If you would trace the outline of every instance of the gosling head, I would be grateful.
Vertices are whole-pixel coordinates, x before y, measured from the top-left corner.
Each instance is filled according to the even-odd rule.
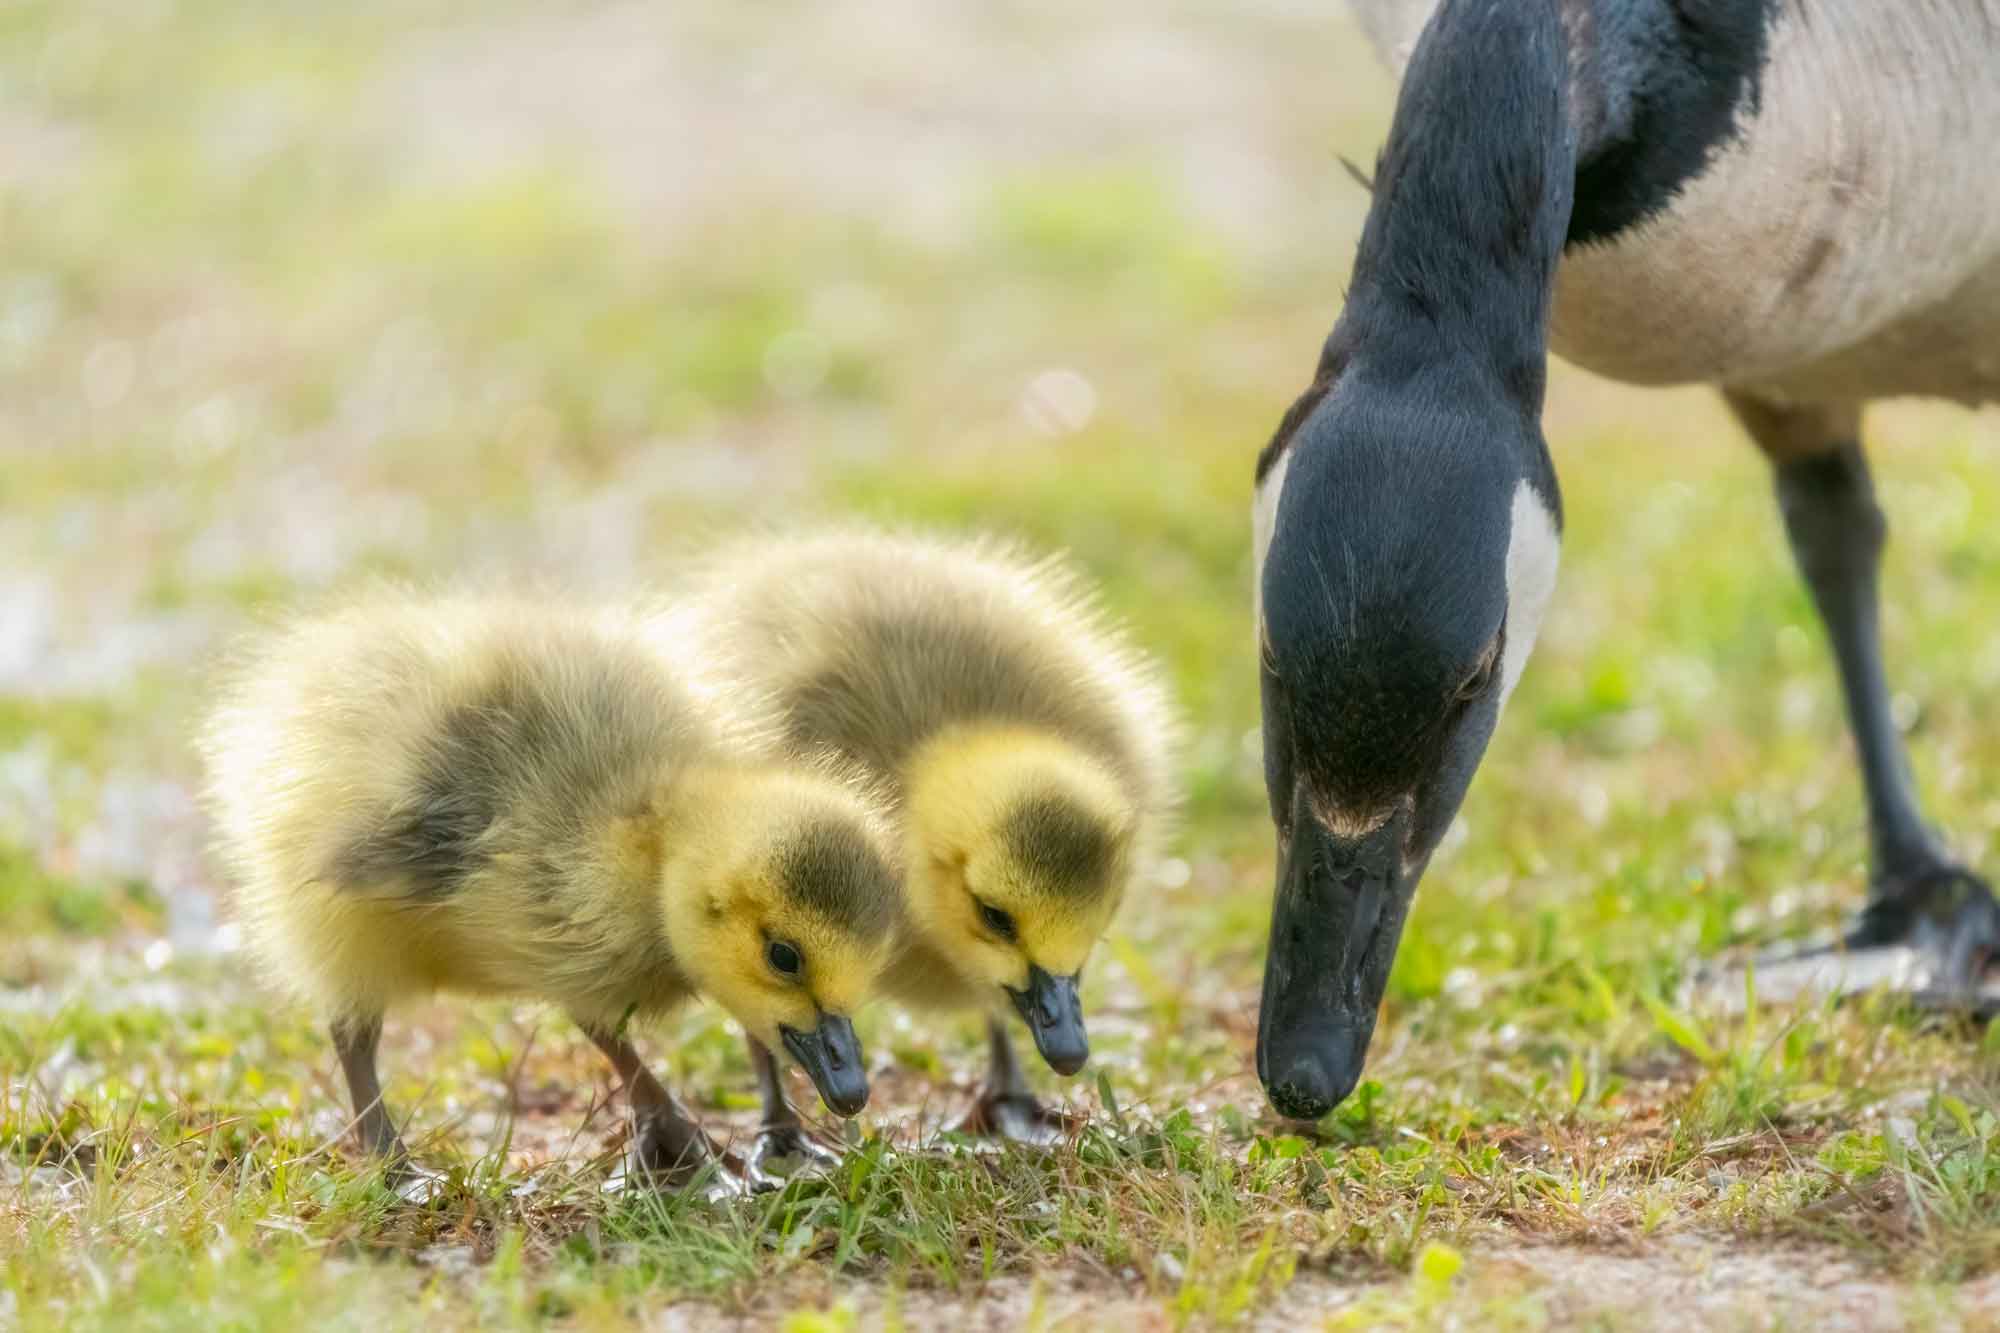
[[[1089,1056],[1077,988],[1080,971],[1122,898],[1132,868],[1138,813],[1112,772],[1095,758],[1062,741],[1034,732],[998,728],[950,731],[918,753],[908,778],[908,901],[912,926],[970,982],[1004,992],[1029,1026],[1042,1058],[1061,1075],[1077,1073]]]
[[[698,990],[714,998],[754,1036],[773,1049],[784,1048],[808,1072],[829,1110],[851,1116],[867,1103],[865,1061],[850,1018],[870,993],[886,958],[900,903],[900,878],[893,845],[872,806],[838,783],[790,773],[741,775],[710,790],[694,821],[688,851],[664,859],[662,873],[668,926],[677,960]]]

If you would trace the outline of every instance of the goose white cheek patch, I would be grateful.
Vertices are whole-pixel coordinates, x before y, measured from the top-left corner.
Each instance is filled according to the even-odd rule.
[[[1262,597],[1262,574],[1273,536],[1279,501],[1290,460],[1290,454],[1289,450],[1279,455],[1256,488],[1252,512],[1253,534],[1253,602],[1257,632],[1261,646],[1263,636]]]
[[[1507,637],[1502,656],[1502,706],[1508,700],[1524,671],[1554,589],[1559,564],[1560,538],[1552,512],[1531,485],[1524,481],[1518,482],[1511,507],[1505,578],[1508,595]],[[1263,636],[1262,579],[1290,457],[1288,452],[1277,459],[1258,486],[1253,501],[1253,601],[1260,644]]]
[[[1560,540],[1554,518],[1544,501],[1526,481],[1518,482],[1511,508],[1511,523],[1505,573],[1508,596],[1508,619],[1502,662],[1502,706],[1510,696],[1527,664],[1555,584],[1559,558]]]

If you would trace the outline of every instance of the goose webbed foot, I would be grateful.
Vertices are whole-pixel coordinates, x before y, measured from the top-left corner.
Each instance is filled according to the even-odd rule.
[[[750,1189],[760,1192],[780,1189],[791,1179],[801,1174],[828,1172],[842,1160],[841,1153],[827,1146],[801,1125],[767,1125],[760,1130],[749,1151],[744,1174]]]
[[[1915,991],[1925,999],[1944,1006],[1956,1001],[1978,1003],[1982,984],[2000,958],[2000,905],[1985,880],[1963,867],[1947,862],[1879,887],[1848,932],[1843,944],[1849,952],[1898,947],[1914,950],[1926,975]]]
[[[1879,883],[1869,902],[1840,939],[1827,943],[1764,953],[1755,958],[1754,992],[1759,999],[1780,1002],[1816,996],[1846,997],[1879,990],[1902,995],[1918,1007],[1990,1017],[2000,1013],[2000,904],[1983,879],[1962,867],[1943,861],[1918,873]],[[1740,966],[1702,969],[1693,986],[1734,1010],[1747,1000]]]
[[[1002,1091],[989,1088],[983,1090],[961,1118],[950,1126],[951,1131],[971,1137],[993,1139],[1042,1148],[1051,1147],[1073,1134],[1085,1123],[1082,1117],[1045,1104],[1030,1093]]]

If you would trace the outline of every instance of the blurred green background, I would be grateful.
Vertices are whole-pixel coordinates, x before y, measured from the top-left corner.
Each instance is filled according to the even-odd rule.
[[[1188,720],[1186,827],[1128,910],[1092,979],[1102,1064],[1132,1107],[1265,1116],[1248,1064],[1272,866],[1257,754],[1247,519],[1253,457],[1309,372],[1338,306],[1367,197],[1337,159],[1373,160],[1393,88],[1337,5],[1161,3],[524,3],[13,0],[0,9],[0,1044],[17,1159],[74,1104],[96,1123],[231,1107],[277,1137],[339,1124],[329,1057],[304,1018],[272,1008],[239,967],[196,807],[190,739],[215,651],[260,608],[365,574],[558,580],[605,592],[670,578],[676,552],[737,525],[836,514],[1012,534],[1072,551],[1144,644],[1167,660]],[[1830,924],[1861,897],[1865,835],[1832,673],[1781,541],[1761,463],[1708,393],[1627,391],[1558,366],[1547,415],[1570,517],[1558,602],[1482,777],[1418,899],[1371,1070],[1409,1123],[1467,1125],[1548,1114],[1547,1084],[1673,1045],[1633,997],[1669,994],[1695,953]],[[1877,411],[1870,426],[1894,535],[1886,582],[1888,657],[1933,813],[1978,863],[2000,825],[1999,418],[1919,405]],[[481,1149],[534,1012],[444,1005],[391,1030],[392,1096]],[[746,1066],[716,1018],[697,1012],[655,1049],[702,1106],[743,1119]],[[980,1056],[970,1031],[879,1016],[873,1035],[912,1080],[969,1082]],[[582,1107],[552,1092],[544,1137],[521,1134],[518,1154],[559,1152]],[[602,1079],[570,1035],[548,1032],[550,1083]],[[23,1195],[14,1224],[48,1239],[72,1223]],[[890,1125],[913,1108],[892,1098],[870,1113]],[[1897,1087],[1943,1079],[1918,1059]]]

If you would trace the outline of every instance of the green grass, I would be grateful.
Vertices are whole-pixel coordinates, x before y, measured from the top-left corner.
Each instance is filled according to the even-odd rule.
[[[1521,1264],[1522,1246],[1674,1264],[1694,1245],[1812,1271],[1833,1256],[1894,1290],[1911,1318],[1950,1318],[1961,1280],[2000,1267],[2000,1037],[1875,1001],[1717,1015],[1678,998],[1697,957],[1831,926],[1863,893],[1865,832],[1831,672],[1782,546],[1760,464],[1705,397],[1629,395],[1559,370],[1549,410],[1569,519],[1559,603],[1455,834],[1417,899],[1362,1090],[1308,1135],[1270,1116],[1249,1064],[1271,876],[1248,620],[1249,467],[1331,322],[1362,204],[1332,155],[1368,156],[1387,106],[1350,29],[1265,13],[1217,33],[1199,13],[1129,12],[1290,109],[1283,130],[1259,130],[1254,97],[1217,122],[1285,186],[1248,228],[1210,211],[1237,187],[1190,180],[1180,130],[1141,133],[1061,79],[1064,130],[1027,162],[974,96],[946,128],[978,140],[940,224],[870,171],[929,126],[925,68],[836,43],[809,13],[675,6],[636,38],[589,6],[114,4],[16,4],[0,16],[0,150],[31,164],[0,184],[0,529],[35,665],[0,682],[0,1328],[336,1327],[621,1326],[674,1299],[821,1329],[925,1324],[985,1299],[1026,1327],[1120,1318],[1204,1327],[1260,1316],[1351,1328],[1647,1323]],[[212,876],[193,863],[191,734],[220,644],[263,605],[368,573],[556,578],[611,588],[662,578],[691,539],[741,523],[852,513],[1069,549],[1171,674],[1186,717],[1184,827],[1090,969],[1094,1073],[1064,1090],[1089,1127],[1054,1153],[975,1153],[924,1139],[969,1096],[981,1052],[969,1022],[866,1016],[879,1093],[838,1173],[738,1204],[602,1192],[622,1132],[601,1059],[556,1017],[532,1008],[440,1002],[392,1023],[384,1071],[421,1157],[450,1175],[437,1207],[404,1207],[338,1141],[345,1107],[326,1041],[203,940]],[[1907,409],[1880,414],[1882,492],[1897,533],[1886,578],[1887,646],[1933,816],[1985,866],[2000,822],[2000,537],[1992,419]],[[765,94],[729,93],[749,145],[674,199],[619,142],[675,85],[594,77],[648,44],[731,67],[774,52],[831,107],[786,125],[849,124],[862,139],[833,178],[762,130]],[[743,1048],[713,1011],[695,1010],[645,1039],[676,1091],[725,1133],[753,1121]],[[1069,61],[1111,31],[1050,8],[951,19],[995,88],[1018,76],[1010,52]],[[451,76],[511,60],[570,83],[537,106],[546,143]],[[1051,370],[1088,381],[1087,406],[1030,402]],[[511,146],[491,162],[437,130],[485,126]],[[917,108],[867,141],[882,106]],[[558,32],[595,52],[567,66]]]

